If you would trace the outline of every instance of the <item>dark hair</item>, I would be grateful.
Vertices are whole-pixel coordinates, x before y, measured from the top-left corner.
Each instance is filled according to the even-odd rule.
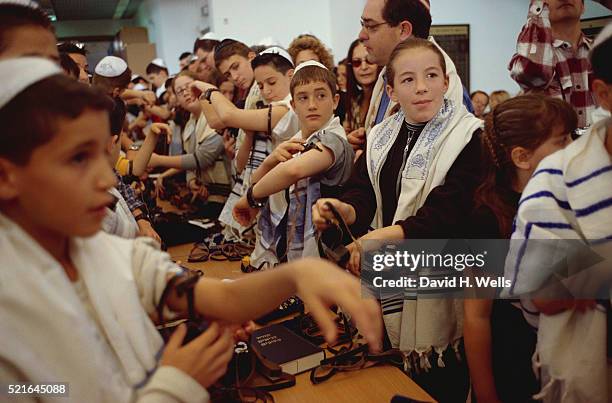
[[[102,76],[94,72],[92,83],[95,86],[100,88],[105,91],[106,95],[111,95],[114,89],[119,89],[121,90],[126,89],[131,81],[131,77],[132,73],[129,67],[122,74],[116,77],[108,77]]]
[[[113,104],[112,108],[109,114],[110,122],[111,135],[120,135],[123,128],[127,111],[126,105],[124,101],[118,97],[112,98]]]
[[[54,33],[54,29],[48,16],[41,9],[15,4],[0,4],[0,52],[3,52],[8,46],[7,33],[16,28],[24,26],[37,26],[48,30]]]
[[[267,48],[267,46],[265,45],[253,45],[249,48],[255,53],[258,54]]]
[[[164,86],[167,89],[172,88],[173,90],[173,85],[174,79],[177,77],[173,76],[171,77],[170,77],[165,81]]]
[[[610,61],[610,54],[612,54],[612,36],[593,49],[591,56],[591,63],[593,70],[594,77],[602,80],[608,84],[612,84],[612,64]]]
[[[483,178],[475,193],[475,207],[485,206],[491,209],[497,219],[501,235],[506,238],[510,237],[512,229],[512,222],[518,206],[511,204],[512,184],[516,177],[516,170],[511,158],[511,153],[513,149],[520,146],[530,150],[534,150],[551,137],[552,130],[562,124],[567,133],[574,131],[577,126],[577,116],[571,105],[562,100],[545,96],[541,94],[531,94],[516,97],[499,104],[494,110],[485,117],[485,125],[481,140],[483,160]]]
[[[277,71],[284,75],[290,70],[294,68],[293,64],[285,58],[277,54],[266,53],[268,54],[264,54],[258,55],[251,61],[251,66],[253,70],[260,66],[268,65],[272,67]]]
[[[476,90],[470,94],[470,99],[473,99],[474,96],[478,94],[480,94],[485,95],[487,99],[487,104],[489,101],[489,95],[485,92],[481,90]]]
[[[220,42],[216,45],[214,52],[215,66],[219,69],[220,64],[234,55],[238,55],[247,58],[252,51],[248,46],[241,42],[231,39],[225,39]]]
[[[153,63],[149,63],[146,68],[146,73],[147,75],[152,74],[158,74],[162,72],[165,72],[167,75],[168,73],[168,69],[163,67],[161,67]]]
[[[387,84],[393,86],[393,83],[395,75],[395,67],[393,63],[403,51],[408,50],[422,48],[429,49],[438,55],[443,74],[446,76],[446,64],[444,56],[441,50],[433,43],[425,39],[411,37],[400,43],[394,48],[391,54],[387,66],[386,74]]]
[[[113,107],[111,99],[100,90],[81,83],[63,74],[58,74],[42,80],[30,86],[15,97],[0,110],[0,119],[3,123],[3,133],[0,137],[0,156],[6,158],[19,165],[27,165],[34,149],[47,143],[55,136],[60,122],[65,119],[75,119],[88,109],[110,111]]]
[[[70,57],[68,53],[61,52],[59,55],[60,59],[60,64],[65,73],[74,78],[78,79],[80,75],[80,69],[76,62]]]
[[[141,81],[143,81],[148,84],[148,81],[143,77],[139,75],[138,74],[135,78],[131,79],[131,82],[131,83],[136,84],[137,84]],[[129,77],[131,78],[131,76]]]
[[[412,33],[416,38],[428,39],[432,21],[430,12],[420,0],[386,0],[382,10],[382,17],[389,25],[394,27],[398,25],[403,21],[407,21],[411,23],[412,27]]]
[[[290,92],[293,97],[295,88],[300,85],[305,85],[314,82],[322,82],[328,85],[333,96],[337,93],[336,78],[334,74],[330,70],[315,66],[306,66],[297,71],[292,78],[290,85]]]
[[[362,42],[358,39],[351,43],[348,52],[345,64],[347,65],[346,74],[346,87],[345,108],[346,114],[345,121],[352,125],[354,120],[353,113],[353,103],[356,102],[363,91],[358,83],[352,68],[352,61],[354,49]],[[377,77],[382,69],[381,66],[377,66]],[[360,116],[360,120],[364,122],[365,116]],[[356,127],[351,127],[352,130],[357,129]],[[375,86],[375,82],[371,84]]]
[[[186,51],[182,53],[181,54],[178,59],[179,61],[185,58],[192,56],[192,53],[187,51]]]
[[[303,34],[295,38],[291,43],[287,49],[293,60],[294,64],[299,53],[305,50],[311,50],[316,54],[320,62],[331,71],[334,67],[333,57],[325,46],[316,36],[308,34]]]
[[[83,46],[79,46],[76,44],[72,42],[64,42],[57,45],[58,47],[58,52],[62,52],[72,54],[79,54],[85,56],[87,56],[88,51],[87,50],[83,44]]]
[[[209,52],[213,51],[218,44],[219,44],[219,40],[209,39],[196,39],[195,43],[194,41],[193,51],[194,55],[196,53],[198,49],[202,49],[204,51]]]

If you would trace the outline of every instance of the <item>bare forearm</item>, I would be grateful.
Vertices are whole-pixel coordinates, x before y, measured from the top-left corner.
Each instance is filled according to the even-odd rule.
[[[393,226],[384,227],[370,232],[361,238],[364,240],[373,239],[377,239],[384,240],[382,239],[396,240],[405,238],[403,230],[401,226],[397,225],[391,225]],[[348,218],[353,218],[354,223],[355,212],[353,207],[352,212],[352,216]]]
[[[171,156],[155,155],[151,160],[151,166],[170,168],[174,168],[178,170],[183,170],[182,161],[182,156]]]
[[[242,323],[263,315],[275,308],[288,297],[296,293],[295,272],[295,262],[290,266],[280,267],[273,270],[252,274],[231,282],[222,282],[205,279],[201,279],[196,286],[196,308],[204,316],[217,319],[221,319],[237,323]]]
[[[158,136],[152,133],[148,133],[142,145],[138,151],[133,161],[133,169],[132,171],[133,175],[138,176],[142,175],[146,169],[157,142]]]
[[[287,188],[298,181],[300,177],[295,175],[288,167],[288,163],[284,163],[278,165],[272,169],[256,182],[256,184],[253,188],[253,196],[258,199],[264,198]]]
[[[252,175],[251,178],[251,183],[256,183],[275,167],[278,164],[275,164],[273,160],[274,159],[269,156],[268,156]]]
[[[470,374],[477,397],[481,400],[497,398],[493,374],[492,365],[491,333],[490,322],[488,318],[472,318],[466,317],[464,327],[464,332],[465,346]]]
[[[221,130],[227,127],[219,116],[214,107],[207,101],[201,99],[200,103],[203,112],[210,127],[216,130]]]
[[[243,141],[239,148],[238,153],[236,156],[236,168],[239,173],[243,171],[247,163],[253,144],[254,138],[254,134],[246,132]]]

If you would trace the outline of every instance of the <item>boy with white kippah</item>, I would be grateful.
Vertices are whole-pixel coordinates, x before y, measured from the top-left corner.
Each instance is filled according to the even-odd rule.
[[[111,198],[107,191],[117,182],[106,160],[105,149],[109,132],[108,111],[110,100],[98,90],[81,84],[61,74],[59,67],[44,59],[24,58],[0,61],[0,75],[6,79],[0,85],[0,120],[5,126],[0,141],[0,282],[0,358],[0,379],[3,383],[56,381],[70,384],[66,402],[209,402],[207,389],[223,375],[234,351],[234,334],[239,324],[270,311],[290,295],[298,294],[308,305],[328,341],[333,342],[337,335],[336,325],[327,314],[329,305],[339,305],[351,315],[373,351],[379,350],[382,327],[378,304],[373,300],[360,299],[360,283],[329,263],[318,259],[305,260],[229,282],[193,276],[173,263],[167,254],[156,250],[143,240],[125,240],[98,231]],[[197,313],[211,321],[207,330],[183,346],[186,326],[181,324],[165,345],[150,318],[164,291],[168,296],[166,309],[177,317],[186,317],[188,304],[185,294],[178,295],[170,281],[179,284],[190,284]],[[57,396],[21,396],[23,402],[55,402]]]
[[[152,125],[149,129],[143,145],[132,161],[120,156],[120,139],[125,136],[123,130],[125,121],[126,109],[125,103],[121,98],[131,80],[131,71],[123,59],[113,56],[106,56],[96,65],[93,78],[93,86],[98,87],[111,97],[114,103],[111,125],[113,129],[107,145],[107,154],[110,165],[114,167],[118,182],[117,187],[111,192],[119,200],[112,210],[117,214],[111,214],[105,222],[104,230],[110,233],[127,238],[133,238],[137,236],[148,236],[161,243],[160,237],[153,228],[146,212],[144,202],[137,197],[133,189],[122,181],[122,176],[129,175],[140,176],[145,170],[160,134],[169,134],[168,126],[160,123]]]
[[[169,76],[168,69],[163,59],[159,58],[156,58],[149,63],[146,68],[146,72],[148,81],[153,84],[157,98],[159,99],[166,90],[165,83]]]
[[[240,109],[224,97],[217,88],[207,83],[198,82],[192,83],[202,94],[203,104],[211,104],[224,126],[239,128],[245,130],[244,140],[238,149],[236,157],[237,165],[244,167],[241,176],[237,178],[232,191],[220,215],[220,221],[226,225],[226,231],[237,231],[241,233],[248,227],[238,223],[233,219],[232,212],[235,204],[248,188],[251,175],[268,155],[281,143],[295,135],[299,129],[297,116],[292,110],[291,103],[290,84],[294,69],[293,63],[288,53],[280,47],[272,47],[263,51],[251,61],[251,66],[254,72],[254,77],[264,101],[264,107],[257,109]],[[252,254],[251,261],[255,264],[260,264],[256,254]]]
[[[286,260],[291,261],[302,257],[319,256],[315,238],[315,230],[309,213],[316,200],[322,197],[332,197],[337,194],[339,188],[350,176],[354,154],[346,138],[345,132],[334,112],[339,99],[336,89],[335,75],[319,62],[307,60],[297,67],[291,80],[290,89],[292,98],[291,105],[299,120],[300,131],[291,139],[279,145],[264,161],[251,177],[251,184],[246,193],[237,203],[233,211],[235,219],[244,226],[252,221],[262,207],[263,208],[257,224],[262,235],[256,247],[268,252],[268,263],[272,264]],[[289,188],[289,204],[281,203],[285,200],[271,199],[268,203],[268,197]]]

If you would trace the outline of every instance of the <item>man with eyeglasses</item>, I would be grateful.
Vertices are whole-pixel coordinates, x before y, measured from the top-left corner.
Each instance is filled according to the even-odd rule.
[[[369,62],[384,66],[388,63],[392,51],[401,42],[412,36],[427,39],[435,43],[434,39],[429,34],[431,20],[429,0],[367,0],[361,19],[362,28],[359,34],[359,38],[365,46],[368,53],[367,58]],[[385,72],[387,68],[383,68],[375,85],[365,123],[365,131],[354,131],[348,135],[349,141],[355,150],[362,149],[365,145],[365,136],[373,126],[379,123],[390,114],[395,104],[388,96],[386,92]],[[449,88],[445,96],[458,104],[465,101],[463,88],[454,64],[442,49],[446,61],[449,78]],[[471,111],[471,103],[466,105]]]

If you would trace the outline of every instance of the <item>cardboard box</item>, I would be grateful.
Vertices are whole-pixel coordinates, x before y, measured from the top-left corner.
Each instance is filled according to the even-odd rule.
[[[155,44],[143,43],[132,43],[126,45],[121,55],[121,57],[125,60],[132,71],[132,73],[141,75],[146,78],[146,67],[151,61],[157,57]]]
[[[148,31],[146,27],[123,27],[117,34],[117,38],[121,41],[126,45],[134,43],[149,43],[148,35]]]

